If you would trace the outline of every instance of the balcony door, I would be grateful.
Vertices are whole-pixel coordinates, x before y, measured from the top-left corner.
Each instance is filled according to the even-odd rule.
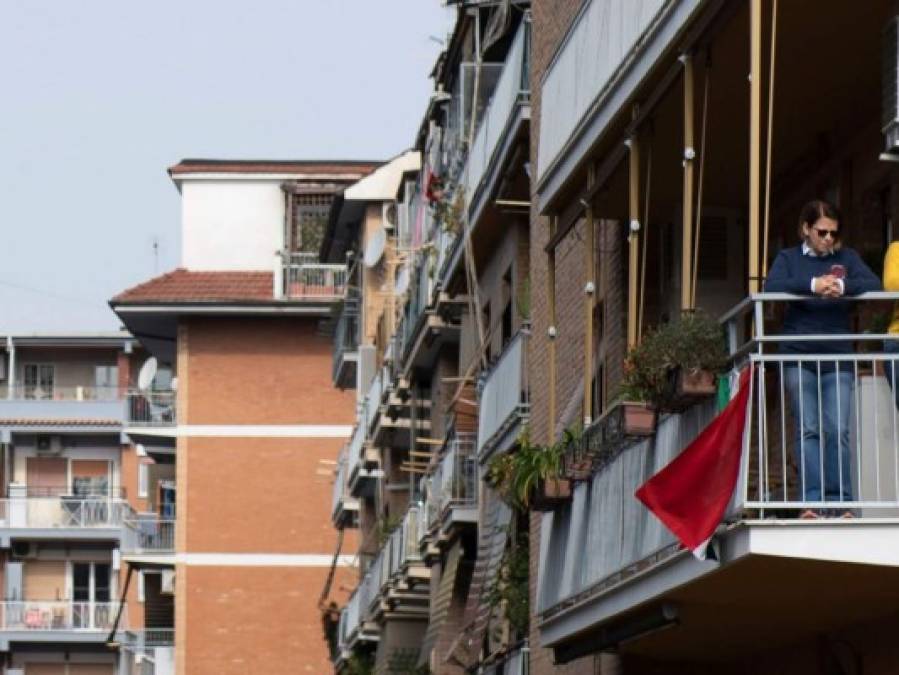
[[[49,400],[53,399],[55,380],[55,367],[51,364],[23,364],[24,397],[27,399],[42,400]]]
[[[108,629],[114,617],[110,604],[113,592],[112,585],[112,571],[110,563],[92,562],[72,562],[71,567],[71,582],[73,605],[73,619],[76,627],[81,628]]]

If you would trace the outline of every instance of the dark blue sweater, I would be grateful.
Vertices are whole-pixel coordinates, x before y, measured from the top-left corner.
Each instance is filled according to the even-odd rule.
[[[783,292],[801,295],[812,296],[811,286],[812,278],[829,274],[833,264],[845,266],[844,295],[856,295],[864,292],[882,290],[881,282],[852,249],[843,248],[829,255],[817,257],[803,254],[801,246],[782,250],[777,256],[766,280],[764,290],[768,292]],[[850,332],[850,314],[853,303],[816,296],[812,299],[788,303],[784,321],[783,333],[789,335],[837,334]],[[800,353],[849,353],[853,351],[852,343],[844,341],[816,342],[784,342],[781,346],[781,352]]]

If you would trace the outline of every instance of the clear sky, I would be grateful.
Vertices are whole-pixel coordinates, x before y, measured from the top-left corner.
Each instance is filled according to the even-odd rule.
[[[452,22],[452,12],[438,0],[163,0],[136,2],[122,0],[0,0],[0,326],[0,330],[107,330],[119,326],[105,301],[119,291],[179,264],[179,198],[164,169],[185,157],[310,159],[385,159],[412,145],[431,87],[428,76]]]

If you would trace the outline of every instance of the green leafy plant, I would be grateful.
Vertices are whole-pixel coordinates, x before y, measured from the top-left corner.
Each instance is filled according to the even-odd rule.
[[[566,449],[572,438],[571,432],[566,432],[557,443],[545,446],[531,443],[528,429],[525,429],[519,438],[518,448],[512,452],[494,456],[488,466],[488,481],[495,487],[506,502],[515,508],[527,511],[535,490],[543,483],[563,480],[563,460]]]
[[[376,528],[376,538],[379,548],[385,544],[393,531],[402,523],[402,517],[398,516],[385,516],[378,521]]]
[[[508,545],[501,559],[498,572],[487,588],[487,604],[492,608],[499,610],[517,635],[523,637],[527,635],[529,624],[529,541],[527,529],[523,527],[510,534]]]
[[[703,312],[699,311],[685,315],[674,321],[661,325],[645,336],[641,342],[629,352],[626,362],[619,396],[625,400],[646,402],[658,408],[664,408],[672,396],[671,375],[677,368],[692,374],[701,370],[717,373],[722,371],[728,362],[723,329],[719,323]]]
[[[366,653],[354,652],[347,661],[346,668],[347,675],[373,675],[374,671],[374,658],[372,654]]]
[[[433,216],[436,223],[446,232],[457,233],[461,231],[465,192],[464,188],[460,185],[446,187],[448,188],[439,192],[439,198],[433,202]]]

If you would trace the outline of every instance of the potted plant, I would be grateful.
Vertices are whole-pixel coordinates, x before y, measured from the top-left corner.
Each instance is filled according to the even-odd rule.
[[[520,437],[518,448],[512,452],[496,456],[490,462],[488,469],[488,482],[498,489],[502,498],[512,506],[521,510],[550,510],[571,497],[570,481],[563,475],[562,469],[565,446],[565,439],[551,445],[543,446],[531,443],[526,429]]]
[[[625,410],[625,426],[630,427],[633,421],[633,431],[646,433],[654,414],[648,409],[678,411],[704,397],[715,395],[716,389],[716,376],[726,365],[727,359],[722,328],[718,323],[702,312],[695,312],[663,325],[644,337],[641,343],[631,351],[626,361],[621,393]]]
[[[672,409],[681,409],[696,402],[702,398],[712,396],[717,392],[716,382],[718,373],[722,371],[727,363],[723,329],[719,323],[703,312],[699,311],[682,316],[679,320],[669,323],[661,329],[666,335],[664,342],[669,353],[668,358],[672,364],[671,376],[673,381],[671,398],[667,405]]]

